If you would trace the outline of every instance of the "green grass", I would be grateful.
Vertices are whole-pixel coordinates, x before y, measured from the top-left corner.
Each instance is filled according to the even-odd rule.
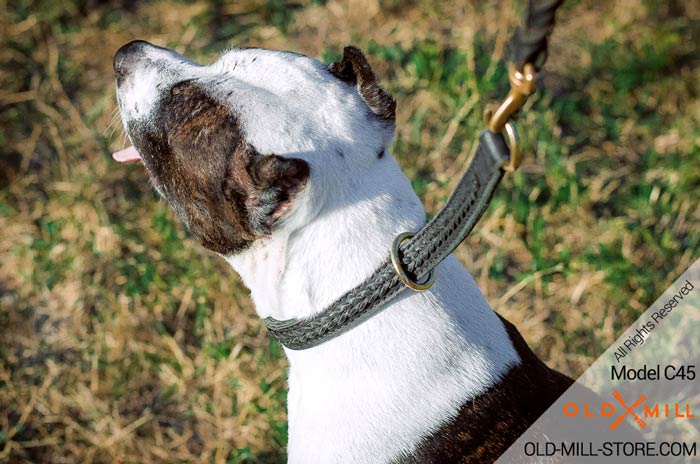
[[[164,203],[152,192],[142,168],[114,165],[108,154],[125,142],[115,112],[110,56],[126,41],[142,37],[206,62],[230,45],[247,45],[294,50],[329,60],[337,59],[348,40],[361,46],[398,103],[397,136],[393,151],[431,215],[440,208],[465,166],[481,129],[483,104],[507,93],[507,69],[502,59],[502,42],[513,30],[524,2],[515,2],[516,10],[450,2],[392,2],[349,7],[339,3],[264,1],[194,3],[157,0],[122,8],[115,2],[8,2],[1,18],[0,119],[0,252],[0,462],[181,462],[284,463],[286,363],[280,346],[267,337],[237,276],[221,260],[195,245]],[[684,2],[630,1],[624,7],[587,0],[567,3],[560,15],[547,68],[518,123],[526,157],[521,170],[505,178],[480,226],[457,252],[495,308],[516,324],[537,353],[551,365],[574,376],[580,373],[699,255],[700,243],[700,10]]]

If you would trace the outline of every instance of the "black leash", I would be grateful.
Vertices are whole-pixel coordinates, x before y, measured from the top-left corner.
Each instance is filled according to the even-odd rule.
[[[554,13],[564,0],[530,0],[523,21],[511,40],[512,62],[509,73],[511,89],[505,100],[497,107],[486,107],[485,116],[488,129],[480,133],[480,143],[467,170],[445,205],[430,222],[415,234],[403,233],[395,238],[390,255],[380,267],[365,281],[346,293],[324,310],[306,319],[277,320],[267,317],[264,321],[271,335],[288,348],[295,350],[311,348],[331,339],[360,324],[379,312],[392,298],[408,288],[417,291],[429,289],[436,277],[436,266],[451,253],[468,236],[487,208],[504,172],[517,169],[520,159],[516,129],[509,118],[520,109],[534,89],[535,74],[544,64],[547,54],[547,40],[554,24]]]
[[[518,69],[522,70],[527,63],[532,64],[538,73],[542,68],[547,58],[548,46],[548,38],[555,24],[555,12],[562,5],[564,0],[542,0],[534,1],[530,0],[528,4],[527,10],[523,16],[522,21],[511,40],[511,62]]]

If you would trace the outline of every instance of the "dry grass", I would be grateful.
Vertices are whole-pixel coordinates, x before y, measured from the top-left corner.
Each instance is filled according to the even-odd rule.
[[[366,48],[381,77],[400,102],[396,154],[430,211],[436,211],[474,148],[484,102],[504,93],[503,47],[525,1],[485,5],[364,0],[287,4],[279,0],[230,3],[129,2],[126,9],[116,3],[87,0],[77,3],[1,1],[0,137],[2,170],[0,176],[0,462],[283,462],[285,439],[285,362],[278,346],[267,338],[237,277],[220,261],[190,242],[165,205],[150,191],[143,169],[113,165],[107,154],[125,144],[115,114],[110,58],[119,45],[138,36],[206,61],[226,46],[240,44],[290,49],[331,60],[347,42]],[[522,137],[531,149],[520,172],[506,179],[479,229],[458,252],[493,305],[516,324],[543,359],[563,371],[578,375],[697,256],[700,242],[700,116],[699,9],[691,2],[632,1],[615,4],[574,0],[562,11],[540,97],[522,118]]]

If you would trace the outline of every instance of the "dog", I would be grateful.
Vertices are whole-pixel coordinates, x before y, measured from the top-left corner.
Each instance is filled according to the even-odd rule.
[[[394,237],[404,231],[418,231],[426,222],[424,208],[389,150],[395,131],[395,100],[381,88],[369,63],[357,47],[345,47],[341,61],[328,65],[301,54],[255,48],[230,49],[208,66],[199,65],[173,51],[138,40],[120,47],[114,58],[118,102],[124,126],[133,146],[112,155],[118,162],[142,162],[155,186],[199,243],[227,260],[250,290],[259,317],[304,318],[321,311],[348,290],[363,282],[386,258]],[[436,284],[426,292],[403,292],[374,317],[342,335],[308,350],[285,350],[289,361],[288,417],[289,421],[288,457],[289,463],[482,463],[495,461],[572,383],[571,379],[548,367],[535,356],[514,326],[493,311],[466,269],[452,255],[439,264]]]

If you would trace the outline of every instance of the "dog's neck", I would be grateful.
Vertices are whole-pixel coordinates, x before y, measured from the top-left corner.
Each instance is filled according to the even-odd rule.
[[[278,319],[301,318],[321,311],[344,293],[364,280],[387,258],[392,240],[400,232],[417,230],[425,223],[425,212],[411,186],[391,155],[387,154],[376,161],[380,166],[343,184],[321,200],[322,206],[318,208],[319,199],[303,205],[301,209],[317,209],[308,223],[289,231],[288,227],[263,240],[256,242],[249,250],[228,259],[251,291],[251,296],[261,317],[271,316]],[[307,211],[300,211],[298,215],[311,216]]]
[[[462,404],[491,387],[509,367],[518,363],[518,357],[500,321],[485,300],[468,272],[452,256],[439,265],[437,282],[430,291],[422,293],[404,292],[375,317],[339,337],[312,349],[301,351],[286,350],[290,361],[289,394],[289,462],[385,462],[415,448],[422,438],[456,413]],[[386,259],[391,241],[399,232],[419,230],[425,219],[423,207],[391,155],[377,161],[386,165],[355,182],[350,191],[338,196],[345,203],[339,204],[328,198],[323,208],[309,224],[288,234],[280,234],[229,260],[250,289],[259,314],[281,319],[305,317],[320,311],[368,276]]]

